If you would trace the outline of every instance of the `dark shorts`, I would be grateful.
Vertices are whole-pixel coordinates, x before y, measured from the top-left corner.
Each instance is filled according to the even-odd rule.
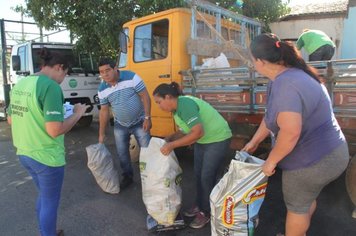
[[[319,61],[330,60],[334,54],[336,48],[330,45],[324,45],[320,47],[315,51],[311,54],[309,56],[309,61]]]
[[[282,185],[283,195],[286,206],[289,211],[299,214],[307,214],[312,203],[318,196],[321,191],[326,185],[340,176],[347,167],[349,160],[349,156],[347,144],[345,143],[336,148],[329,154],[322,158],[320,161],[313,165],[308,167],[295,170],[283,171],[282,178]]]

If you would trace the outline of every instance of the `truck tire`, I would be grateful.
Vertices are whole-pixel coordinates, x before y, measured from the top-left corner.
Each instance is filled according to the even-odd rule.
[[[351,200],[354,204],[356,207],[356,155],[354,155],[351,159],[346,171],[346,180],[345,178],[346,184],[346,188]]]
[[[131,162],[137,162],[139,161],[140,149],[140,148],[137,141],[134,136],[135,135],[131,135],[130,138],[130,144],[129,148],[130,154]]]
[[[85,116],[81,117],[79,121],[77,122],[77,126],[80,127],[89,127],[91,124],[93,120],[93,116],[92,115],[90,116]]]

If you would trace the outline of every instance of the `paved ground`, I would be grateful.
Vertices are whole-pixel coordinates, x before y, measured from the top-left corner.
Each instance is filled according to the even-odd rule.
[[[102,192],[95,182],[94,178],[86,165],[87,160],[85,147],[96,142],[98,125],[94,123],[90,128],[75,128],[66,136],[67,158],[67,164],[58,221],[59,228],[64,228],[66,236],[128,236],[155,235],[146,231],[146,210],[142,201],[141,186],[138,171],[138,163],[133,164],[136,172],[134,185],[117,195],[110,195]],[[37,232],[34,205],[36,194],[33,183],[17,160],[12,144],[9,126],[5,122],[0,121],[0,232],[0,236],[37,236]],[[340,178],[324,189],[319,198],[319,204],[307,236],[347,236],[356,235],[356,220],[351,218],[352,205],[346,193],[343,178]],[[272,236],[284,231],[284,224],[285,210],[281,196],[280,187],[280,171],[270,178],[265,201],[260,212],[260,224],[256,231],[256,236]],[[180,156],[179,161],[183,170],[183,209],[188,207],[192,204],[194,197],[192,158],[188,156]],[[190,235],[205,236],[210,235],[210,225],[200,230],[195,230],[188,228],[181,230],[158,234],[160,235],[181,236]],[[112,132],[106,146],[115,154],[112,138]]]

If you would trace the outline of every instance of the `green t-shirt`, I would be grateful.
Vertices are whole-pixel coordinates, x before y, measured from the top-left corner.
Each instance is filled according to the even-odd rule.
[[[326,45],[330,45],[334,47],[335,47],[335,45],[331,39],[323,32],[319,30],[309,30],[301,34],[296,43],[297,47],[299,50],[303,47],[310,54],[311,54],[316,51],[316,50],[322,46]]]
[[[204,136],[199,139],[196,143],[205,144],[219,142],[230,138],[232,134],[227,122],[211,105],[204,101],[200,99],[194,97],[188,96],[179,96],[178,99],[177,109],[174,113],[174,119],[177,125],[179,126],[183,133],[189,133],[192,127],[198,124],[202,124],[204,131]]]
[[[17,155],[26,155],[43,164],[54,167],[65,165],[64,134],[52,139],[46,131],[45,126],[46,122],[56,121],[61,122],[64,120],[63,102],[64,100],[62,91],[59,85],[53,80],[43,75],[38,76],[28,76],[17,83],[11,90],[9,112],[12,122],[12,134],[14,146],[17,148]]]

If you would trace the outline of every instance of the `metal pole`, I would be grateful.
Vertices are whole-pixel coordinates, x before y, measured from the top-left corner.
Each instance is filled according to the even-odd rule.
[[[0,112],[0,117],[6,117],[6,109],[8,106],[10,102],[10,95],[9,97],[10,89],[10,84],[8,84],[7,77],[7,67],[6,56],[7,50],[6,39],[5,28],[4,19],[1,19],[0,22],[0,29],[1,45],[2,71],[3,84],[2,85],[4,96],[4,107],[1,107]]]
[[[21,29],[22,35],[21,42],[25,42],[26,38],[25,40],[24,28],[23,17],[23,12],[21,12],[21,23],[22,21],[21,25]]]
[[[193,1],[193,4],[191,8],[191,37],[192,39],[196,39],[197,35],[196,16],[196,8],[195,1]],[[192,54],[191,57],[191,67],[193,70],[197,63],[197,55]]]
[[[40,32],[40,41],[42,44],[43,40],[43,31],[42,27],[39,28]]]
[[[6,41],[5,28],[4,19],[2,19],[0,20],[1,36],[1,48],[2,68],[3,86],[7,85],[7,77],[6,70],[7,66],[6,59],[6,52],[7,50],[6,45]]]

